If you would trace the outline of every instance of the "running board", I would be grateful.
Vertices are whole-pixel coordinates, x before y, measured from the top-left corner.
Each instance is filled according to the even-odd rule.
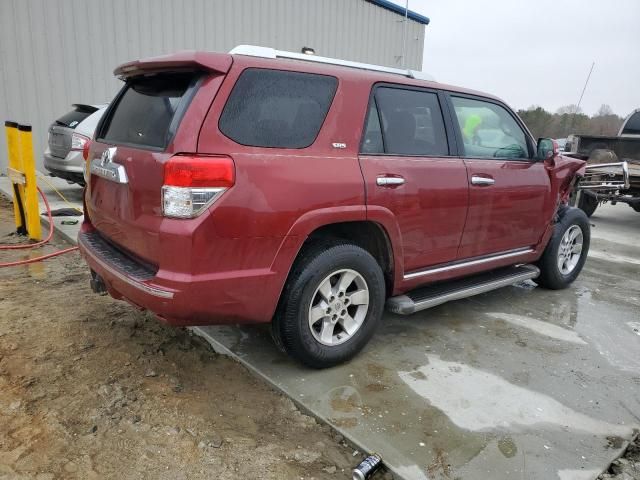
[[[416,289],[405,294],[389,298],[386,303],[387,309],[393,313],[404,315],[409,315],[450,301],[469,297],[529,279],[536,278],[540,272],[536,266],[527,264],[502,268],[460,279],[437,283]]]

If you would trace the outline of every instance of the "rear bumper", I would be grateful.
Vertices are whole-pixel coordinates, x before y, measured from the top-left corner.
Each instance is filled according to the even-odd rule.
[[[84,160],[81,151],[71,151],[63,158],[53,156],[48,148],[44,153],[44,165],[47,169],[51,168],[60,171],[66,171],[64,172],[83,174],[83,170]]]
[[[83,228],[78,237],[79,250],[89,266],[103,281],[109,294],[114,298],[125,300],[140,308],[150,310],[162,320],[172,325],[181,326],[246,323],[262,323],[270,321],[277,301],[270,293],[276,281],[275,275],[269,270],[218,273],[202,277],[162,270],[155,270],[134,260],[103,239],[97,232]],[[263,292],[262,296],[254,293]]]
[[[63,159],[52,155],[48,148],[43,155],[45,169],[55,176],[63,179],[82,184],[84,184],[83,165],[83,161],[82,152],[72,151]]]

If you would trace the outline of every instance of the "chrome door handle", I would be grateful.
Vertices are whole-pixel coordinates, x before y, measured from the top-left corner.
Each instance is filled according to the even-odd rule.
[[[381,176],[380,176],[376,178],[376,184],[379,186],[397,186],[402,185],[405,183],[405,179],[401,177]]]
[[[477,176],[472,176],[471,179],[471,185],[487,186],[495,184],[495,180],[492,178]]]

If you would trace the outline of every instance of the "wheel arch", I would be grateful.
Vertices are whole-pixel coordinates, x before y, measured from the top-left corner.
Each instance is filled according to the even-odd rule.
[[[395,281],[394,275],[396,271],[395,258],[392,242],[385,228],[379,223],[369,220],[359,220],[326,224],[311,231],[301,246],[300,251],[309,243],[326,239],[336,239],[359,246],[371,254],[379,264],[383,272],[388,296],[393,292]]]
[[[274,259],[271,269],[275,272],[280,272],[281,280],[279,298],[294,261],[299,255],[304,246],[311,240],[316,240],[323,237],[343,239],[360,246],[371,253],[381,264],[385,277],[389,295],[393,292],[394,287],[402,277],[402,270],[401,243],[399,237],[399,228],[394,222],[389,225],[385,222],[367,218],[367,208],[363,205],[321,209],[308,212],[299,218],[290,229]]]
[[[365,224],[364,232],[375,232],[376,238],[374,242],[378,247],[384,243],[387,247],[387,266],[382,266],[388,295],[393,295],[401,282],[403,273],[402,246],[399,228],[392,213],[386,209],[372,210],[364,205],[352,205],[312,210],[299,217],[289,230],[275,256],[270,268],[274,275],[274,282],[269,286],[270,294],[274,296],[273,308],[268,314],[270,319],[273,315],[282,296],[286,282],[296,259],[310,238],[318,239],[320,235],[341,234],[336,238],[345,238],[353,243],[353,238],[349,234],[360,230]],[[362,239],[361,235],[355,237]],[[368,251],[367,246],[362,246]],[[375,253],[381,254],[379,250]],[[376,254],[371,254],[376,258]]]

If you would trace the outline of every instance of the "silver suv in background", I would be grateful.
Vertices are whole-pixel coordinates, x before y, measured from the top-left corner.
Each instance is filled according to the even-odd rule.
[[[83,167],[84,161],[82,154],[83,149],[92,136],[99,121],[108,105],[95,105],[73,104],[73,109],[52,123],[48,131],[48,144],[44,154],[44,166],[51,175],[72,182],[84,185]]]

